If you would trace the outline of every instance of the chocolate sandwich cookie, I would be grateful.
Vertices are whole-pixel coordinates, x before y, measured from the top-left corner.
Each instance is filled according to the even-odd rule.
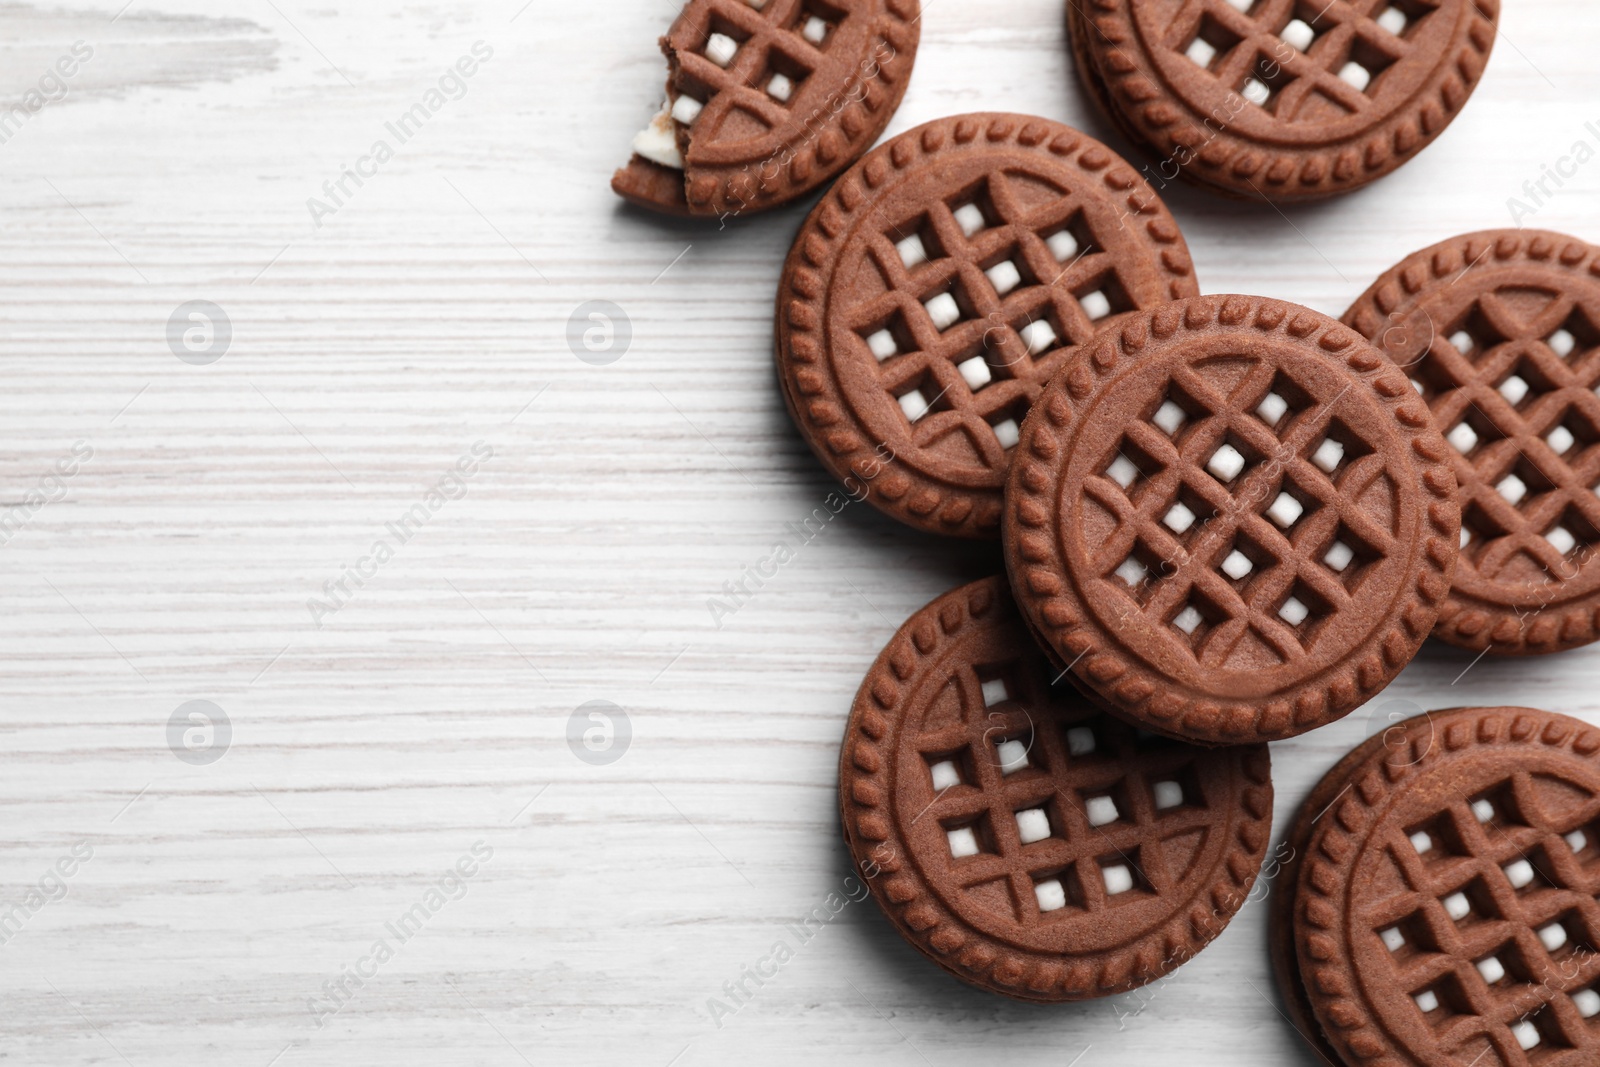
[[[998,537],[1003,483],[1023,417],[1070,347],[1085,341],[1117,315],[1198,291],[1188,250],[1175,222],[1154,192],[1113,151],[1077,131],[1042,118],[990,113],[946,118],[918,127],[877,148],[843,177],[816,207],[798,234],[783,271],[776,307],[776,353],[783,394],[798,427],[827,469],[883,511],[923,530],[975,538]]]
[[[1403,374],[1354,332],[1311,310],[1262,297],[1198,297],[1137,313],[1079,350],[1044,390],[1025,423],[1007,486],[1004,546],[1011,580],[1023,613],[1054,659],[1122,716],[1152,731],[1207,744],[1281,739],[1337,719],[1381,690],[1409,662],[1434,623],[1455,565],[1459,520],[1447,446]]]
[[[1269,905],[1269,952],[1286,1016],[1296,1031],[1317,1050],[1324,1063],[1337,1066],[1342,1060],[1324,1037],[1300,978],[1293,936],[1295,890],[1309,839],[1319,820],[1351,786],[1352,773],[1386,751],[1397,764],[1413,760],[1410,731],[1416,728],[1431,729],[1432,718],[1420,716],[1408,721],[1392,724],[1347,753],[1319,782],[1298,808],[1296,818],[1274,855],[1278,860],[1276,877],[1266,894]]]
[[[1386,273],[1347,311],[1343,321],[1374,342],[1406,372],[1449,443],[1463,511],[1460,560],[1434,635],[1455,645],[1500,654],[1542,653],[1580,646],[1600,637],[1600,446],[1600,249],[1566,235],[1532,230],[1497,230],[1461,236],[1416,253]]]
[[[1264,745],[1205,750],[1140,732],[1090,706],[1069,687],[1051,687],[1053,671],[1029,637],[1002,577],[972,583],[941,596],[912,616],[878,656],[856,698],[840,755],[840,805],[845,839],[875,898],[903,937],[944,970],[981,988],[1030,1001],[1062,1001],[1110,995],[1148,983],[1175,969],[1219,935],[1250,892],[1269,838],[1272,806],[1269,753]]]
[[[1326,776],[1300,811],[1290,835],[1298,857],[1284,872],[1275,924],[1288,937],[1275,939],[1275,965],[1297,1028],[1334,1064],[1591,1065],[1600,1058],[1600,732],[1574,718],[1523,708],[1468,708],[1428,713],[1368,741]]]
[[[729,216],[765,210],[798,198],[821,186],[861,155],[880,136],[906,91],[920,34],[919,0],[689,0],[661,43],[669,68],[664,105],[648,126],[634,138],[632,159],[612,177],[613,190],[629,201],[661,212],[702,216]]]
[[[1277,200],[1308,200],[1350,191],[1394,171],[1437,137],[1469,98],[1483,71],[1495,38],[1499,8],[1496,0],[1067,0],[1067,19],[1078,75],[1089,93],[1121,130],[1160,158],[1147,172],[1167,181],[1178,176],[1229,195]]]

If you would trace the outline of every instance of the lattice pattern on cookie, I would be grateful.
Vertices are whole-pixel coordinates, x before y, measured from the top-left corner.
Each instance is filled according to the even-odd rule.
[[[1324,121],[1363,111],[1383,87],[1382,73],[1411,53],[1408,35],[1435,11],[1439,0],[1351,0],[1335,3],[1319,0],[1280,2],[1236,0],[1198,0],[1175,22],[1167,44],[1255,106],[1286,122]]]
[[[911,427],[914,443],[925,448],[952,433],[965,433],[987,465],[1002,469],[1032,395],[1054,370],[1064,347],[1089,340],[1102,320],[1134,306],[1120,280],[1105,241],[1092,230],[1076,197],[1065,193],[1041,201],[1036,185],[1024,192],[1015,184],[1024,178],[996,173],[869,238],[870,268],[880,273],[886,291],[842,313],[878,369],[883,388],[894,398]]]
[[[1557,581],[1574,577],[1600,544],[1600,425],[1600,357],[1600,331],[1570,296],[1549,293],[1543,307],[1530,313],[1529,293],[1520,290],[1511,301],[1494,292],[1481,297],[1451,322],[1440,323],[1429,348],[1408,371],[1458,456],[1456,468],[1463,506],[1462,563],[1485,579],[1514,582]]]
[[[1131,594],[1149,618],[1168,629],[1205,665],[1224,665],[1242,641],[1270,649],[1283,663],[1302,659],[1325,618],[1347,608],[1369,565],[1395,552],[1394,534],[1358,504],[1369,491],[1392,484],[1381,456],[1337,414],[1342,394],[1320,396],[1267,364],[1256,362],[1235,382],[1214,381],[1192,366],[1181,367],[1143,420],[1128,426],[1118,447],[1105,458],[1100,477],[1087,481],[1085,491],[1115,517],[1118,527],[1093,556],[1097,574]]]
[[[745,141],[784,126],[806,79],[821,66],[832,37],[845,20],[856,16],[852,0],[708,0],[687,13],[697,20],[686,32],[692,46],[684,48],[677,33],[678,93],[672,116],[695,130],[695,136],[710,144]]]
[[[1515,1065],[1540,1063],[1573,1049],[1588,1050],[1584,1063],[1600,1053],[1600,903],[1594,898],[1600,882],[1599,798],[1563,806],[1567,816],[1551,815],[1542,808],[1534,775],[1519,771],[1493,787],[1458,801],[1396,834],[1385,846],[1404,885],[1398,892],[1362,904],[1356,937],[1372,937],[1387,950],[1390,972],[1365,976],[1380,988],[1391,984],[1397,997],[1407,995],[1443,1045],[1459,1050],[1464,1059]]]
[[[1018,923],[1028,925],[1108,909],[1156,894],[1179,892],[1186,870],[1182,858],[1194,852],[1170,843],[1201,840],[1223,798],[1208,798],[1194,766],[1196,750],[1147,736],[1110,717],[1087,711],[1074,716],[1056,712],[1035,720],[1026,709],[1050,706],[1047,681],[1017,662],[994,667],[961,666],[953,679],[966,711],[961,719],[922,733],[915,742],[928,768],[925,796],[913,800],[921,819],[934,820],[944,832],[954,883],[985,910],[1009,907]]]

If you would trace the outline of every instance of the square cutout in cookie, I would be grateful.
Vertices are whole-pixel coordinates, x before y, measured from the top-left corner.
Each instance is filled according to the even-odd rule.
[[[990,427],[1002,449],[1008,451],[1015,447],[1020,439],[1020,423],[1011,413],[1002,412],[996,420],[990,423]]]
[[[1057,331],[1048,319],[1039,317],[1025,323],[1018,331],[1025,350],[1031,356],[1040,355],[1057,346],[1059,338]]]
[[[1510,782],[1506,782],[1481,792],[1469,799],[1468,807],[1473,817],[1478,823],[1491,830],[1502,830],[1529,825],[1523,815]]]
[[[1548,1062],[1573,1047],[1562,1030],[1555,1014],[1549,1004],[1509,1024],[1512,1037],[1523,1052],[1527,1053],[1529,1064],[1540,1064]]]
[[[881,364],[897,356],[918,351],[914,335],[907,325],[900,311],[896,309],[887,316],[871,323],[857,332],[874,361]]]
[[[1437,944],[1420,911],[1409,916],[1396,923],[1381,927],[1375,931],[1375,935],[1387,951],[1401,964],[1427,953],[1437,951]]]
[[[1520,982],[1529,982],[1529,971],[1519,946],[1513,941],[1507,941],[1489,953],[1474,960],[1473,965],[1486,985],[1493,989],[1506,989]]]
[[[981,854],[997,854],[998,850],[987,814],[940,822],[951,857],[955,859],[962,859]]]
[[[1470,929],[1477,924],[1496,921],[1502,917],[1491,891],[1480,877],[1476,877],[1455,889],[1441,894],[1438,899],[1441,907],[1448,918],[1459,928]]]
[[[1100,791],[1092,793],[1083,793],[1080,798],[1082,811],[1090,827],[1098,828],[1126,819],[1126,800],[1120,803],[1115,791]]]
[[[1278,620],[1292,629],[1301,643],[1306,646],[1311,643],[1320,624],[1332,614],[1332,608],[1321,595],[1303,581],[1297,579],[1275,609]]]
[[[1301,387],[1284,374],[1279,373],[1252,409],[1255,417],[1282,438],[1295,422],[1297,416],[1313,406],[1311,399]]]
[[[1182,389],[1174,384],[1169,386],[1167,392],[1146,418],[1154,426],[1163,434],[1175,442],[1181,441],[1186,430],[1211,414],[1207,408],[1191,397]]]
[[[1431,983],[1412,992],[1412,1000],[1427,1022],[1437,1031],[1442,1031],[1453,1024],[1456,1019],[1463,1015],[1475,1015],[1476,1011],[1457,976],[1453,973],[1448,973]]]
[[[784,105],[792,103],[801,86],[812,72],[808,63],[788,52],[784,42],[775,42],[766,52],[766,67],[756,78],[756,82],[770,98]]]
[[[1152,804],[1155,811],[1159,813],[1193,805],[1190,799],[1192,784],[1182,776],[1175,775],[1158,779],[1150,783]]]
[[[1489,352],[1507,340],[1497,329],[1478,305],[1474,304],[1470,309],[1440,331],[1452,348],[1474,363],[1481,361]]]
[[[1227,56],[1242,40],[1240,36],[1206,11],[1198,21],[1193,35],[1179,48],[1189,60],[1197,66],[1208,71],[1214,71],[1219,64],[1219,58]]]
[[[1582,866],[1587,867],[1592,864],[1600,864],[1600,826],[1593,824],[1584,824],[1562,834],[1564,844]]]
[[[980,682],[981,694],[985,707],[991,707],[1013,698],[1005,678],[996,677]]]
[[[1558,456],[1567,457],[1569,465],[1600,440],[1600,434],[1587,414],[1577,405],[1563,412],[1561,419],[1546,432],[1544,439],[1547,446]]]
[[[933,412],[948,410],[950,406],[946,398],[947,391],[931,373],[924,372],[910,381],[898,386],[893,394],[906,420],[913,426]]]
[[[1199,494],[1185,485],[1180,487],[1177,497],[1164,509],[1158,513],[1160,525],[1183,542],[1190,542],[1217,515],[1216,509]]]
[[[1289,531],[1298,523],[1305,513],[1305,506],[1295,494],[1286,489],[1280,491],[1268,506],[1265,512],[1266,517],[1282,530]]]
[[[919,214],[888,231],[885,236],[895,247],[895,253],[901,264],[908,272],[913,272],[924,264],[945,257],[946,253],[938,238],[937,231],[930,223],[926,214]]]
[[[1591,958],[1595,951],[1594,940],[1591,936],[1581,913],[1574,909],[1563,913],[1548,922],[1538,925],[1535,932],[1546,951],[1554,960],[1562,960],[1575,955],[1585,959]]]
[[[1556,575],[1561,578],[1576,577],[1576,567],[1589,558],[1600,541],[1600,534],[1581,511],[1569,505],[1558,517],[1554,525],[1544,531],[1544,539],[1565,558],[1565,572]]]
[[[1309,21],[1297,13],[1279,33],[1280,39],[1297,51],[1303,53],[1309,52],[1320,34],[1314,21]],[[1316,19],[1316,15],[1311,15],[1312,20]]]
[[[1108,271],[1100,276],[1075,288],[1074,293],[1079,309],[1092,328],[1106,318],[1132,310],[1135,306],[1114,271]]]
[[[1449,429],[1445,436],[1448,443],[1458,452],[1465,456],[1470,456],[1479,443],[1480,439],[1475,429],[1467,421],[1462,420]]]
[[[1311,464],[1337,485],[1343,472],[1362,457],[1371,453],[1371,447],[1342,420],[1332,419],[1322,435],[1314,440],[1306,455]]]
[[[1025,770],[1036,765],[1037,754],[1032,751],[1032,731],[1024,731],[1019,736],[1005,737],[996,737],[992,739],[993,749],[992,758],[1003,776],[1009,776]]]
[[[1197,654],[1204,644],[1207,637],[1214,628],[1227,619],[1227,614],[1209,599],[1197,586],[1191,589],[1187,599],[1174,610],[1168,622],[1172,632],[1186,643]]]
[[[979,854],[981,849],[974,830],[971,826],[966,826],[946,831],[947,840],[952,858],[963,858]]]
[[[1273,55],[1262,53],[1257,58],[1247,75],[1235,89],[1246,101],[1272,114],[1276,114],[1281,95],[1295,77]]]
[[[1555,485],[1528,456],[1519,455],[1514,464],[1495,484],[1496,489],[1506,502],[1526,513],[1548,493],[1555,489]]]
[[[958,299],[956,290],[952,289],[934,293],[923,300],[923,309],[936,331],[942,333],[966,319],[972,317],[969,309],[964,307],[962,301]]]
[[[921,389],[914,388],[898,396],[897,400],[901,409],[907,420],[913,424],[917,422],[932,410],[931,401]]]
[[[1100,742],[1094,729],[1087,725],[1079,725],[1068,728],[1065,733],[1066,746],[1069,757],[1078,758],[1090,755],[1098,751],[1100,747]]]
[[[1562,325],[1545,338],[1545,342],[1557,356],[1571,363],[1582,362],[1600,343],[1600,327],[1590,320],[1586,312],[1581,307],[1574,309]]]
[[[1517,858],[1502,866],[1502,871],[1508,883],[1516,890],[1520,892],[1533,887],[1539,880],[1538,872],[1534,868],[1531,862],[1525,858]]]
[[[1013,813],[1019,840],[1024,845],[1035,843],[1055,836],[1048,813],[1042,805],[1016,811]]]
[[[1114,904],[1146,895],[1152,890],[1139,862],[1140,849],[1134,848],[1130,850],[1115,852],[1097,857],[1095,864],[1098,868],[1102,886],[1108,904]]]
[[[789,28],[810,46],[825,51],[832,40],[835,29],[846,18],[846,12],[823,0],[806,0],[796,8],[789,21]]]
[[[1063,224],[1042,230],[1039,233],[1053,259],[1060,264],[1069,265],[1099,249],[1081,213],[1076,213]]]
[[[1132,552],[1111,572],[1120,580],[1136,595],[1143,591],[1146,583],[1151,580],[1156,568],[1151,565],[1152,554],[1141,545],[1136,544]]]
[[[728,34],[713,31],[708,36],[703,51],[706,58],[719,67],[726,68],[732,63],[740,48],[740,42]]]
[[[1006,258],[985,269],[984,274],[997,295],[1003,297],[1024,284],[1025,277],[1015,258]]]
[[[1315,557],[1328,572],[1339,580],[1346,589],[1353,592],[1358,588],[1366,573],[1369,565],[1381,559],[1382,555],[1341,522],[1335,529],[1331,538],[1317,550]]]
[[[1163,469],[1161,465],[1130,438],[1123,438],[1116,452],[1111,454],[1102,470],[1102,474],[1113,482],[1131,499],[1137,499],[1140,491],[1154,475]]]
[[[1080,911],[1084,908],[1083,896],[1074,868],[1067,868],[1035,873],[1030,876],[1033,882],[1036,903],[1041,913],[1048,913],[1067,909]]]
[[[1427,821],[1414,825],[1405,831],[1408,843],[1419,858],[1428,863],[1444,862],[1470,853],[1462,844],[1454,822],[1448,813],[1442,813]]]
[[[1404,368],[1416,392],[1431,404],[1439,398],[1459,388],[1460,384],[1443,358],[1436,354],[1435,348],[1452,348],[1444,337],[1436,337],[1428,351],[1411,364]]]
[[[1386,32],[1397,37],[1403,36],[1411,23],[1411,19],[1402,8],[1387,4],[1376,16],[1374,20],[1377,25]]]
[[[935,792],[940,793],[965,783],[967,779],[963,774],[961,765],[956,758],[943,758],[941,759],[930,759],[929,766],[930,782]]]
[[[1381,87],[1382,74],[1395,62],[1396,57],[1384,48],[1358,34],[1353,40],[1346,61],[1338,68],[1337,76],[1340,80],[1369,96],[1375,95]]]

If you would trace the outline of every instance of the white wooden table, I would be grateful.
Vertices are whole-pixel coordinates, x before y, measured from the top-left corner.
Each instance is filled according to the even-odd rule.
[[[1250,905],[1215,946],[1159,987],[1108,1002],[1046,1008],[1014,1004],[948,980],[898,940],[870,903],[850,903],[731,1016],[707,1006],[829,895],[849,873],[835,817],[835,748],[858,678],[902,618],[942,590],[998,568],[995,551],[914,535],[862,506],[849,507],[719,629],[706,604],[819,504],[832,486],[789,426],[770,370],[770,297],[801,207],[716,230],[621,211],[605,183],[660,91],[656,38],[674,13],[662,0],[583,5],[497,0],[411,5],[244,0],[227,17],[194,0],[79,1],[73,7],[0,6],[0,101],[41,85],[55,97],[0,146],[0,501],[0,722],[6,753],[0,784],[0,1056],[17,1063],[963,1063],[1311,1063],[1274,1005],[1261,905]],[[1600,13],[1589,0],[1507,0],[1502,39],[1469,110],[1418,162],[1364,193],[1285,214],[1174,191],[1205,289],[1271,294],[1338,314],[1380,270],[1411,250],[1464,230],[1509,224],[1506,201],[1581,138],[1600,146],[1600,73],[1591,55]],[[958,110],[1009,109],[1060,118],[1114,141],[1070,79],[1059,0],[931,0],[912,87],[890,133]],[[1530,662],[1482,662],[1431,646],[1372,710],[1274,750],[1280,826],[1313,780],[1393,705],[1527,702],[1600,720],[1600,647]],[[568,349],[567,318],[586,300],[614,301],[632,326],[623,358],[594,367]],[[220,306],[232,330],[220,359],[199,365],[174,356],[168,318],[192,300]],[[1600,240],[1598,161],[1583,168],[1531,222]],[[580,760],[566,740],[574,709],[599,699],[616,711],[609,764]],[[386,130],[481,40],[473,70],[403,145]],[[228,719],[193,720],[168,721],[189,701],[211,701]],[[47,75],[79,40],[93,53],[58,83]],[[367,174],[334,203],[322,190],[349,165]],[[393,158],[362,162],[383,137]]]

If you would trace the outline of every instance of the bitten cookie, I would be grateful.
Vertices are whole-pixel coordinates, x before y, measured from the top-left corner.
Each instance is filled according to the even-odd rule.
[[[1047,386],[1024,425],[1006,491],[1004,550],[1018,604],[1050,654],[1118,714],[1150,730],[1206,744],[1282,739],[1337,719],[1382,690],[1416,653],[1444,601],[1455,562],[1459,516],[1446,445],[1404,375],[1352,331],[1311,310],[1262,297],[1219,296],[1188,299],[1138,313],[1082,348]]]
[[[976,538],[998,537],[1004,479],[1024,415],[1068,351],[1120,314],[1198,292],[1188,248],[1164,204],[1124,161],[1094,139],[1049,120],[993,112],[945,118],[912,130],[871,152],[829,191],[800,230],[784,268],[776,306],[776,351],[780,382],[791,414],[815,454],[832,473],[888,514],[926,531]]]
[[[1575,718],[1522,708],[1467,708],[1428,713],[1394,727],[1357,748],[1324,778],[1300,811],[1289,837],[1296,859],[1283,870],[1274,917],[1274,961],[1295,1025],[1331,1062],[1448,1065],[1587,1065],[1600,1061],[1600,833],[1600,732]]]
[[[806,195],[850,164],[878,138],[899,105],[911,73],[920,33],[920,10],[917,0],[689,0],[660,44],[669,64],[665,103],[650,124],[634,138],[632,159],[612,177],[612,190],[629,201],[661,212],[702,216],[730,216],[766,210]]]
[[[1460,236],[1413,254],[1379,278],[1343,318],[1403,368],[1448,440],[1463,511],[1460,562],[1434,635],[1457,646],[1499,654],[1543,653],[1584,645],[1600,636],[1600,446],[1600,249],[1570,236],[1542,231],[1496,230]]]
[[[1228,195],[1277,200],[1308,200],[1350,191],[1394,171],[1434,140],[1464,105],[1482,74],[1496,35],[1499,0],[1068,0],[1067,18],[1077,70],[1086,90],[1125,134],[1149,148],[1160,161],[1144,172],[1156,182],[1180,177]]]
[[[1269,754],[1265,745],[1206,750],[1142,733],[1086,704],[1070,687],[1051,688],[1052,670],[1025,630],[1002,578],[995,577],[944,594],[911,617],[879,655],[857,694],[840,755],[840,806],[845,839],[875,898],[903,937],[946,971],[981,988],[1027,1000],[1062,1001],[1109,995],[1143,985],[1175,969],[1217,937],[1245,900],[1265,854],[1272,809]]]

